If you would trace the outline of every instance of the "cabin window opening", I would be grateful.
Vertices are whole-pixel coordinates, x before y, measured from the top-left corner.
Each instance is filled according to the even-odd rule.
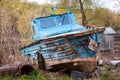
[[[55,22],[53,18],[49,18],[49,19],[40,20],[41,26],[43,28],[53,27],[56,26]]]
[[[35,34],[35,28],[36,27],[32,26],[33,34]]]
[[[61,15],[57,17],[57,21],[58,25],[63,25],[70,24],[70,20],[69,15]]]

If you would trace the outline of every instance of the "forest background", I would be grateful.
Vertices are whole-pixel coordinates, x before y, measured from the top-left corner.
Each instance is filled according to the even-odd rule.
[[[47,6],[52,6],[52,4],[40,4],[27,2],[26,0],[0,0],[0,65],[5,64],[9,62],[7,59],[10,54],[18,56],[20,56],[19,51],[20,48],[32,42],[32,36],[30,24],[33,19],[40,16],[40,12],[41,13],[43,8]],[[119,30],[120,28],[120,12],[119,10],[115,12],[101,6],[97,0],[72,0],[71,4],[65,0],[54,0],[55,1],[57,2],[56,6],[60,6],[64,7],[69,6],[77,6],[81,5],[80,6],[79,8],[70,9],[78,16],[75,16],[78,23],[84,25],[89,25],[97,27],[98,26],[112,26],[115,30]],[[64,10],[58,10],[54,13],[60,13],[64,12]],[[51,10],[47,10],[46,13],[48,16]],[[120,0],[115,0],[119,3],[120,5]],[[117,4],[116,7],[120,8],[119,4],[118,6]],[[51,1],[51,2],[54,1],[52,0]]]

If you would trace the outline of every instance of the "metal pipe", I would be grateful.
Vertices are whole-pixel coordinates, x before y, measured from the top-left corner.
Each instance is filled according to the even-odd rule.
[[[9,65],[10,64],[0,67],[0,74],[4,75],[7,74],[12,74],[18,76],[25,74],[29,74],[33,72],[34,69],[32,65],[30,64],[24,64],[20,63],[22,64],[16,65],[17,64]]]

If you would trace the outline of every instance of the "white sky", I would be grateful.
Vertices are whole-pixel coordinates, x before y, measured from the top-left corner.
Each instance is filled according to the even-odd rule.
[[[114,11],[118,10],[117,6],[114,5],[119,4],[114,0],[99,0],[100,4],[102,4],[102,6],[103,6],[110,9],[110,10]],[[32,2],[37,2],[38,4],[51,3],[50,0],[26,0]],[[54,3],[53,2],[53,4],[54,4]]]
[[[26,0],[32,2],[37,2],[39,4],[50,3],[50,0]]]

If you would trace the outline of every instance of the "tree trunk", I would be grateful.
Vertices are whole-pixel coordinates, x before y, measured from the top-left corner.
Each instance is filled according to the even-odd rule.
[[[80,10],[82,14],[82,24],[84,27],[87,23],[86,16],[84,10],[83,4],[82,0],[79,0],[80,6]]]

